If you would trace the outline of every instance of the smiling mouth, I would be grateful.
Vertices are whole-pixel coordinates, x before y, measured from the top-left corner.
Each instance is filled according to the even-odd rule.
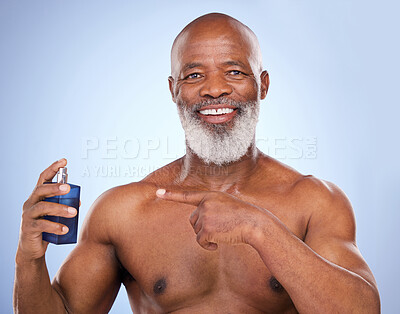
[[[225,123],[233,119],[233,118],[236,114],[238,110],[235,107],[227,105],[223,106],[219,105],[218,107],[215,105],[210,105],[212,106],[207,106],[201,110],[197,111],[198,116],[204,121],[208,123],[214,124],[218,124]]]
[[[200,110],[199,113],[203,115],[222,115],[232,113],[232,112],[237,109],[227,108],[220,108],[216,109],[208,109]]]

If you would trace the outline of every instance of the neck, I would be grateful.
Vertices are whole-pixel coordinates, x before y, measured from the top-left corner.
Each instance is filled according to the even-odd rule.
[[[207,164],[201,159],[188,147],[186,147],[186,154],[182,159],[180,181],[188,185],[202,186],[211,190],[216,190],[225,191],[233,187],[244,183],[254,174],[257,167],[257,162],[259,158],[260,152],[255,146],[255,144],[252,144],[247,151],[248,152],[237,161],[224,165],[220,166],[213,164]]]

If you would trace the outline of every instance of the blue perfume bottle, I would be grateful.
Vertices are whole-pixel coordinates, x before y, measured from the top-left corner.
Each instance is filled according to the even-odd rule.
[[[68,233],[64,235],[57,235],[52,233],[42,232],[42,239],[49,242],[56,244],[68,244],[77,242],[78,216],[79,212],[80,190],[80,186],[72,184],[68,184],[70,185],[70,192],[64,195],[57,195],[49,198],[45,198],[44,201],[62,204],[70,206],[75,208],[77,212],[76,216],[69,218],[47,215],[42,218],[66,225],[69,229]],[[57,173],[57,183],[67,183],[68,176],[66,167],[58,169],[60,170]]]

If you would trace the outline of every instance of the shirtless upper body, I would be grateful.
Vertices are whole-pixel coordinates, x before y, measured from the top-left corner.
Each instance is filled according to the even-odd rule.
[[[85,299],[92,300],[94,307],[100,300],[104,300],[105,306],[111,306],[114,294],[109,289],[118,289],[120,280],[125,285],[133,309],[140,313],[163,313],[168,312],[189,313],[292,313],[296,312],[288,294],[267,268],[254,248],[247,244],[233,245],[221,243],[217,250],[210,251],[203,248],[196,242],[196,235],[188,219],[196,206],[157,199],[156,189],[162,187],[179,191],[184,190],[208,191],[217,189],[202,185],[188,177],[181,183],[175,174],[179,173],[183,163],[179,160],[159,170],[143,181],[115,188],[102,195],[93,207],[78,246],[56,277],[55,284],[61,291],[71,290],[71,304],[79,304],[84,290],[89,294]],[[224,192],[262,208],[266,208],[277,217],[301,240],[305,240],[308,222],[315,205],[309,201],[307,194],[320,194],[321,200],[329,193],[322,183],[310,178],[305,178],[294,171],[263,155],[258,161],[257,170],[243,182],[220,187]],[[93,285],[90,278],[96,275],[90,272],[89,260],[92,260],[94,272],[102,272],[106,278],[102,278],[104,293],[98,295],[99,299],[93,299],[91,290],[99,291],[99,284]],[[91,240],[99,244],[112,258],[100,266],[98,261],[104,259],[99,255],[93,256],[86,246]],[[88,282],[89,286],[81,289],[75,287],[75,282]],[[79,268],[84,258],[86,272],[83,278]],[[78,279],[72,280],[71,275],[76,267]],[[100,230],[92,235],[89,230]],[[111,268],[115,268],[111,277],[109,273]]]
[[[223,165],[207,164],[191,150],[189,142],[186,156],[152,173],[142,181],[114,188],[102,194],[93,205],[85,220],[77,246],[68,257],[50,285],[44,259],[47,244],[38,239],[42,231],[62,234],[61,227],[39,219],[44,214],[70,215],[62,205],[50,207],[40,201],[44,196],[67,193],[57,190],[59,185],[47,185],[42,183],[51,180],[58,168],[66,165],[65,159],[56,162],[43,172],[34,192],[25,204],[19,246],[16,259],[16,278],[14,300],[15,312],[54,313],[101,313],[109,311],[122,283],[126,287],[132,310],[137,313],[379,313],[379,297],[373,276],[358,250],[355,241],[355,221],[351,206],[345,195],[334,185],[309,176],[305,176],[263,154],[252,144],[241,158]],[[170,86],[174,101],[187,105],[200,78],[212,76],[225,66],[248,66],[239,57],[223,65],[218,57],[227,55],[214,50],[212,64],[193,62],[180,64],[178,68],[186,70],[196,68],[196,75],[188,74],[180,80],[179,75],[171,77]],[[216,76],[213,85],[205,83],[201,86],[200,96],[216,98],[222,95],[234,95],[237,100],[250,100],[258,95],[264,98],[268,87],[268,76],[261,75],[262,85],[260,94],[251,88],[251,75],[243,74],[247,83],[233,81],[226,90],[212,88],[222,84]],[[198,46],[184,56],[179,49],[175,57],[183,61],[188,54],[193,59],[202,53]],[[205,121],[218,124],[223,117],[202,117]]]

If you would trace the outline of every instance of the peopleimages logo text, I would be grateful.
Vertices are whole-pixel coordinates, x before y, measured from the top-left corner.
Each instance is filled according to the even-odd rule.
[[[119,137],[115,136],[99,137],[90,136],[92,137],[82,137],[81,142],[81,159],[103,159],[107,160],[118,159],[144,159],[159,158],[169,160],[173,160],[184,155],[185,151],[184,143],[168,136],[160,137]],[[256,145],[265,153],[277,159],[313,159],[317,158],[317,137],[313,136],[307,137],[260,137],[256,139]]]

